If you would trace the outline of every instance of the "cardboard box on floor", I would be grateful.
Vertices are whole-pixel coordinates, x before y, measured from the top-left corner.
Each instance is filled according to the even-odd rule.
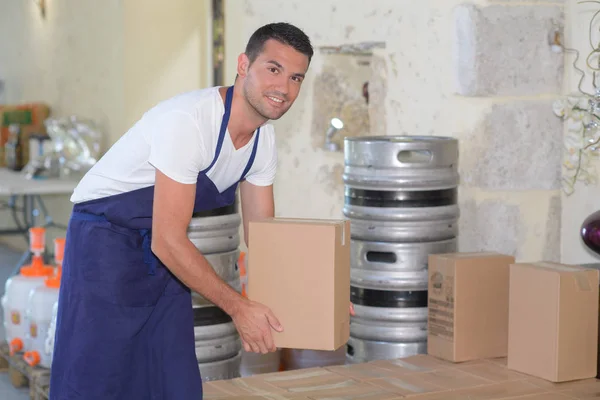
[[[520,263],[511,265],[510,274],[508,368],[550,381],[558,382],[595,377],[597,373],[599,293],[599,271],[575,266],[546,262],[532,263]]]
[[[428,325],[428,354],[454,362],[460,362],[485,358],[503,357],[507,356],[508,330],[508,318],[509,266],[515,261],[514,257],[496,253],[461,253],[433,254],[429,256]]]
[[[347,343],[349,336],[350,273],[350,221],[274,218],[258,221],[252,221],[249,226],[248,279],[248,298],[270,307],[283,326],[283,332],[272,331],[276,347],[282,348],[306,349],[315,350],[336,350]]]

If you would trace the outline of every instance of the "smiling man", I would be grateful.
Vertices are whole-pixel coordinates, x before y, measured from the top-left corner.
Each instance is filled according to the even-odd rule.
[[[83,178],[72,195],[74,206],[67,234],[50,387],[50,399],[202,399],[202,385],[195,354],[192,307],[190,289],[202,295],[231,316],[246,350],[263,353],[275,350],[271,331],[284,329],[268,307],[244,298],[220,278],[187,236],[187,228],[193,213],[219,208],[233,203],[238,184],[240,188],[246,244],[249,220],[274,216],[273,184],[277,163],[274,128],[267,122],[282,117],[296,100],[313,54],[309,37],[291,24],[277,23],[263,26],[252,35],[245,51],[238,59],[237,77],[232,87],[215,87],[182,94],[162,102],[145,113],[109,150]]]

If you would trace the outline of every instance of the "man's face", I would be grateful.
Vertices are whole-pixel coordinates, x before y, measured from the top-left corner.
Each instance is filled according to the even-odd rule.
[[[308,57],[289,46],[274,40],[269,40],[263,45],[263,50],[251,65],[244,53],[240,58],[238,72],[244,77],[243,88],[244,94],[248,102],[258,114],[267,119],[277,120],[291,107],[298,95],[309,64]]]

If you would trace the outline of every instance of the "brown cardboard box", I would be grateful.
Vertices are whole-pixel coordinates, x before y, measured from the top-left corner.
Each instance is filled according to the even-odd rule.
[[[249,237],[248,298],[269,306],[283,326],[284,332],[272,331],[276,346],[282,348],[321,350],[336,350],[346,343],[349,337],[350,274],[350,221],[275,218],[250,222]]]
[[[597,373],[596,378],[600,379],[600,317],[599,319],[598,340],[599,345],[598,346],[597,367]],[[588,264],[581,264],[582,267],[587,268],[593,269],[600,270],[600,263],[590,263]],[[599,300],[600,302],[600,297]]]
[[[539,387],[523,380],[518,380],[516,381],[498,383],[472,388],[459,390],[455,393],[465,397],[462,398],[471,400],[482,399],[490,400],[501,399],[520,399],[520,396],[528,396],[521,398],[524,400],[533,395],[549,394],[551,391]]]
[[[464,372],[474,375],[492,382],[499,382],[497,383],[523,380],[528,378],[528,375],[507,369],[506,365],[502,365],[496,362],[492,362],[489,360],[482,360],[480,361],[475,361],[462,364],[457,364],[456,368]]]
[[[310,400],[400,400],[401,398],[398,394],[367,383],[357,383],[344,387],[337,388],[335,387],[322,389],[309,395]]]
[[[239,380],[247,382],[253,379],[262,381],[260,387],[263,393],[258,393],[257,389],[259,385],[253,384],[255,394],[284,394],[287,396],[305,396],[311,398],[315,396],[319,398],[325,397],[326,394],[331,393],[339,395],[359,391],[364,384],[351,378],[334,373],[324,368],[315,367],[298,370],[258,375],[251,378],[246,378]],[[372,387],[372,392],[377,392],[378,388]],[[386,391],[378,390],[382,393]]]
[[[391,371],[396,376],[402,376],[415,373],[424,372],[431,372],[442,369],[450,368],[456,365],[452,363],[429,355],[416,355],[400,359],[380,360],[372,361],[366,364]]]
[[[599,271],[561,264],[540,262],[533,264],[522,263],[511,265],[510,276],[508,368],[553,382],[557,382],[596,377],[596,368],[598,339]]]
[[[454,362],[458,362],[495,357],[505,357],[507,353],[508,296],[509,266],[515,261],[514,257],[495,253],[452,253],[450,254],[433,254],[429,256],[428,325],[428,354]]]
[[[22,146],[21,153],[22,164],[25,165],[29,160],[29,155],[28,151],[29,145],[29,137],[33,133],[46,133],[44,122],[48,117],[50,113],[50,109],[46,104],[40,103],[27,103],[25,104],[0,106],[0,167],[5,166],[5,155],[4,148],[9,136],[9,125],[18,123],[21,127]]]

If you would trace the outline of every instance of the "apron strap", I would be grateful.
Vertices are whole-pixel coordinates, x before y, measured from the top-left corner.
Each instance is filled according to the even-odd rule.
[[[254,162],[256,155],[259,141],[260,137],[260,128],[257,129],[255,140],[251,155],[245,169],[242,174],[240,181],[244,180],[247,174],[251,168]]]
[[[216,162],[220,154],[227,129],[228,123],[230,118],[231,108],[233,93],[233,86],[231,86],[227,89],[224,109],[224,113],[220,127],[219,135],[214,157],[212,161],[208,167],[200,173],[205,173],[211,169]]]

